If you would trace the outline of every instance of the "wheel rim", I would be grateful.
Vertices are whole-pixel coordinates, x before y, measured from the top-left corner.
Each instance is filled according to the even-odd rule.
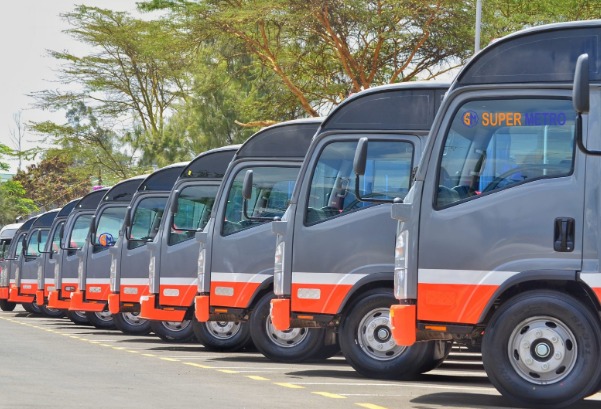
[[[406,347],[396,345],[391,333],[389,312],[389,308],[377,308],[365,315],[359,324],[357,338],[360,348],[371,358],[381,361],[387,361],[395,358],[403,353]]]
[[[280,331],[276,329],[273,325],[270,317],[268,317],[265,322],[266,332],[270,341],[278,346],[288,348],[292,348],[297,346],[303,342],[307,337],[309,332],[309,328],[291,328],[285,331]]]
[[[121,313],[122,315],[123,320],[129,324],[129,325],[136,326],[144,325],[147,321],[147,320],[140,318],[138,312],[124,312],[126,313]]]
[[[74,315],[75,315],[80,318],[88,320],[87,319],[87,317],[85,312],[83,311],[74,311]]]
[[[240,322],[209,321],[205,324],[208,330],[215,338],[223,340],[232,338],[240,332],[241,326]]]
[[[521,322],[514,330],[509,338],[508,347],[509,359],[514,369],[520,377],[534,384],[540,385],[557,383],[569,375],[572,371],[576,363],[578,346],[574,335],[567,325],[555,318],[544,316],[530,318]]]
[[[100,312],[96,312],[94,313],[96,317],[102,321],[108,322],[113,320],[112,313],[111,315],[110,311],[104,311]]]
[[[185,320],[181,322],[173,321],[162,321],[161,323],[166,329],[170,331],[177,332],[183,331],[190,327],[191,323],[191,320]]]

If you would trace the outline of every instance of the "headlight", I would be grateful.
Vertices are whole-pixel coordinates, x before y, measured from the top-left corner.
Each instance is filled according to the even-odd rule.
[[[274,265],[274,294],[278,296],[284,295],[284,276],[283,271],[284,265],[285,243],[286,242],[282,241],[276,246],[275,252]]]
[[[60,286],[62,283],[60,281],[61,277],[60,276],[60,267],[59,263],[55,263],[54,268],[54,283],[57,288],[60,288]]]
[[[149,292],[151,293],[153,292],[155,287],[154,288],[156,273],[156,258],[154,254],[150,256],[149,265]]]
[[[405,289],[406,285],[406,275],[408,268],[407,264],[408,262],[406,254],[408,244],[409,234],[409,230],[404,230],[397,236],[395,248],[395,263],[394,286],[394,294],[397,299],[405,298],[404,297],[406,293]]]
[[[201,295],[206,292],[204,280],[205,267],[206,249],[202,244],[199,253],[197,266],[198,282],[198,291]]]
[[[84,277],[84,260],[83,258],[79,258],[78,263],[78,282],[80,291],[85,289],[85,281],[86,281]]]
[[[43,289],[44,285],[43,274],[43,261],[38,265],[37,269],[37,273],[38,289]]]
[[[114,292],[118,291],[117,286],[116,280],[117,278],[117,258],[113,256],[111,259],[110,272],[110,288],[112,292]]]

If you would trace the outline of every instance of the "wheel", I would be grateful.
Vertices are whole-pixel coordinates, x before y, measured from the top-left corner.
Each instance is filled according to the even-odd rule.
[[[139,313],[128,312],[124,312],[112,316],[113,320],[114,326],[125,334],[134,335],[148,335],[151,331],[150,321],[139,317]]]
[[[35,303],[22,303],[22,307],[28,312],[32,314],[41,315],[42,313],[40,306]]]
[[[375,289],[367,292],[353,302],[350,308],[343,316],[339,330],[339,341],[341,350],[346,360],[358,373],[369,378],[390,379],[411,379],[428,370],[437,358],[434,342],[419,342],[410,347],[397,346],[392,337],[389,314],[390,307],[395,301],[391,290],[381,289]]]
[[[43,306],[40,306],[41,311],[44,316],[54,318],[60,318],[65,316],[65,310],[50,308],[46,305],[41,305]]]
[[[175,343],[184,343],[197,341],[193,329],[192,320],[185,320],[181,322],[171,321],[150,321],[151,330],[164,341]]]
[[[67,314],[67,318],[69,318],[74,324],[81,325],[85,325],[90,324],[90,322],[85,312],[81,311],[68,311]]]
[[[564,293],[546,290],[538,290],[520,294],[505,302],[494,314],[485,331],[482,344],[482,356],[485,369],[491,382],[503,395],[517,405],[538,406],[548,408],[566,407],[595,392],[601,381],[601,367],[598,362],[601,351],[601,326],[597,316],[576,299]]]
[[[3,299],[1,300],[0,301],[0,309],[3,311],[13,311],[16,307],[16,303],[12,302],[7,301],[9,300]]]
[[[114,319],[111,313],[107,310],[100,312],[85,312],[86,316],[91,324],[95,327],[101,329],[114,329],[115,327]]]
[[[250,334],[248,322],[233,322],[217,321],[199,322],[195,319],[192,324],[194,333],[199,342],[207,349],[211,351],[233,352],[244,348],[250,340]]]
[[[264,296],[259,300],[250,317],[250,330],[251,338],[255,346],[265,357],[278,362],[297,363],[317,358],[320,351],[324,348],[325,336],[325,328],[292,328],[285,331],[279,331],[274,328],[270,318],[270,302],[274,297],[273,293]]]

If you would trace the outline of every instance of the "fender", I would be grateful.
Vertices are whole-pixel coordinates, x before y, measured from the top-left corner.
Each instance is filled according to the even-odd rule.
[[[345,297],[338,310],[336,314],[341,314],[344,310],[348,303],[354,296],[356,294],[362,291],[367,286],[373,283],[380,282],[389,282],[391,291],[393,290],[394,276],[394,272],[390,271],[391,272],[386,272],[372,273],[367,275],[361,279],[356,283]]]
[[[260,285],[255,291],[252,296],[247,307],[248,311],[249,310],[253,309],[259,298],[258,298],[261,293],[268,291],[272,291],[273,287],[273,273],[270,277],[263,281]]]

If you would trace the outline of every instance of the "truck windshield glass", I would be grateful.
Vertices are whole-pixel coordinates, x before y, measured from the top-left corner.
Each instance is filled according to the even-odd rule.
[[[446,138],[439,169],[438,191],[436,197],[437,208],[442,208],[469,199],[540,179],[566,176],[572,174],[574,151],[574,128],[575,114],[570,100],[533,99],[508,99],[506,100],[492,100],[470,101],[460,108],[454,118]]]
[[[252,195],[248,203],[248,215],[253,218],[268,218],[281,217],[286,210],[299,171],[299,167],[283,167],[268,166],[264,167],[243,168],[239,171],[230,187],[223,221],[222,234],[226,236],[245,229],[267,222],[268,220],[247,219],[243,213],[242,185],[247,170],[253,169],[253,180]]]
[[[92,214],[86,214],[78,217],[75,222],[73,229],[69,238],[68,245],[67,247],[73,248],[73,250],[68,250],[68,255],[75,254],[75,248],[80,248],[84,245],[89,231],[90,225],[92,218]]]
[[[308,201],[305,216],[305,224],[310,225],[365,207],[377,204],[372,202],[363,202],[357,199],[355,192],[355,176],[353,168],[353,163],[357,141],[342,141],[328,144],[321,153],[313,173]],[[359,190],[362,197],[378,199],[393,199],[397,197],[404,198],[411,184],[411,173],[413,166],[413,156],[414,146],[410,142],[404,141],[369,141],[365,174],[359,178]]]
[[[196,230],[202,230],[208,222],[219,186],[214,185],[212,186],[189,186],[182,189],[178,199],[178,211],[174,216],[169,235],[168,244],[171,245],[185,241],[193,238]]]
[[[134,240],[128,242],[128,248],[131,249],[139,247],[145,244],[145,242],[150,241],[155,237],[158,232],[162,216],[166,205],[167,197],[151,197],[140,200],[136,208],[132,220],[133,220],[131,228],[130,240]]]
[[[48,230],[42,230],[40,234],[40,240],[38,243],[38,236],[37,231],[30,235],[28,243],[27,251],[27,255],[34,257],[40,255],[39,250],[44,248],[48,238]]]
[[[104,210],[100,216],[97,223],[96,232],[93,249],[94,253],[100,252],[109,248],[98,243],[98,237],[103,234],[109,234],[116,240],[121,229],[127,208],[124,205],[119,207],[110,207]]]

